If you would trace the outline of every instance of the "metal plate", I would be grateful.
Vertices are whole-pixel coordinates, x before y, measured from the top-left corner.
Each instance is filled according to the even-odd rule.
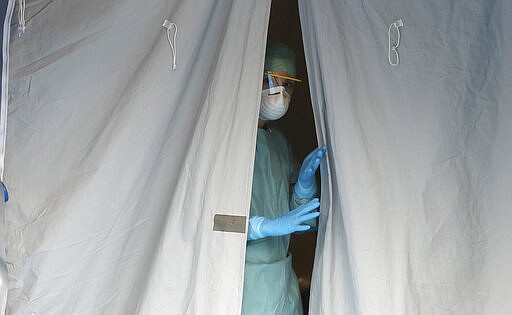
[[[239,233],[245,233],[246,225],[246,216],[240,216],[228,215],[216,214],[214,217],[214,223],[213,230],[216,231],[232,232]]]

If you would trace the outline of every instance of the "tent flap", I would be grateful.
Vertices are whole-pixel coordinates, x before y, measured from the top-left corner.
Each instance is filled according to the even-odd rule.
[[[509,103],[512,96],[512,44],[504,37],[512,31],[512,4],[508,1],[400,1],[396,2],[370,1],[299,1],[309,78],[320,140],[329,147],[329,167],[324,176],[321,220],[313,280],[310,310],[311,314],[493,314],[508,314],[512,312],[510,293],[512,289],[512,254],[508,248],[512,241],[510,208],[512,196],[508,191],[512,184],[512,141],[512,108]],[[401,38],[398,49],[400,64],[394,68],[388,61],[388,28],[398,18],[402,18],[404,26],[400,28]]]
[[[245,244],[245,234],[213,231],[214,214],[246,216],[249,210],[259,93],[270,1],[51,1],[41,8],[40,3],[27,1],[27,26],[24,36],[12,40],[10,104],[6,180],[11,189],[11,200],[6,208],[7,228],[7,255],[10,277],[9,314],[239,314],[241,306]],[[177,69],[171,69],[171,52],[162,23],[166,19],[177,24]]]

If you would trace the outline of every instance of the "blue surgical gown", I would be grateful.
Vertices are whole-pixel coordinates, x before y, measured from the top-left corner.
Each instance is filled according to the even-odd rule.
[[[297,278],[292,268],[291,257],[288,250],[290,235],[277,237],[271,237],[247,242],[242,310],[242,315],[303,315],[300,293]],[[290,192],[296,177],[296,169],[291,149],[284,135],[277,128],[258,129],[251,202],[250,215],[263,216],[273,218],[280,216],[309,200],[298,200]]]

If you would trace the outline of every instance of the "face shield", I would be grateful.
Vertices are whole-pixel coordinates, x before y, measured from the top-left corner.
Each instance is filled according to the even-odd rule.
[[[263,90],[268,89],[274,88],[280,86],[282,86],[290,96],[293,94],[294,89],[297,85],[297,84],[302,82],[301,80],[287,75],[280,70],[280,73],[266,72],[263,77]]]

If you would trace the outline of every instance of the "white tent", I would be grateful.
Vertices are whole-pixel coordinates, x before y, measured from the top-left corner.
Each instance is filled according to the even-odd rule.
[[[238,220],[248,216],[257,118],[270,0],[109,0],[26,0],[24,33],[18,36],[18,13],[12,0],[5,4],[1,121],[7,120],[4,181],[11,197],[3,206],[5,259],[9,283],[1,282],[7,314],[240,314],[246,233],[213,230],[215,214],[224,214]],[[512,2],[507,0],[357,1],[300,0],[300,18],[319,144],[328,145],[328,159],[322,166],[322,205],[310,305],[310,314],[455,314],[496,315],[512,313],[512,232],[512,102],[512,44],[507,35],[512,33]],[[177,24],[175,71],[171,68],[173,54],[162,22],[166,19]],[[390,50],[400,32],[400,46]],[[404,26],[390,26],[399,17]]]

